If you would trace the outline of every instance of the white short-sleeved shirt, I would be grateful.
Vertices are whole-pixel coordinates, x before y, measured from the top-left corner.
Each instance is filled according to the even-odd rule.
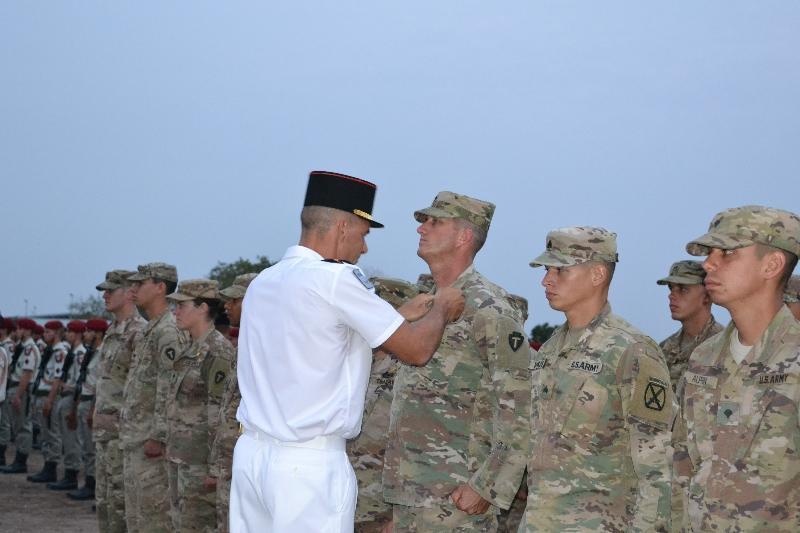
[[[364,275],[353,265],[326,262],[317,252],[302,246],[291,246],[278,264],[263,271],[250,285],[244,298],[238,349],[237,374],[241,397],[237,418],[245,428],[258,430],[279,440],[290,442],[304,441],[321,436],[355,437],[359,432],[373,349],[382,345],[405,321],[398,312],[358,279]]]

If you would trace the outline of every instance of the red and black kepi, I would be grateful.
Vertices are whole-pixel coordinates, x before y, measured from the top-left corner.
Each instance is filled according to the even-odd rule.
[[[352,213],[368,221],[373,228],[381,228],[385,226],[372,218],[372,212],[376,190],[376,185],[368,181],[339,173],[324,171],[311,171],[309,178],[304,206],[317,206],[330,207]]]

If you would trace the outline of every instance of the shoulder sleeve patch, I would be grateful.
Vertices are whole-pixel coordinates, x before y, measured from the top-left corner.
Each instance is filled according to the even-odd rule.
[[[667,371],[659,362],[646,356],[639,356],[638,361],[638,373],[634,380],[632,396],[629,411],[631,416],[646,423],[654,423],[659,427],[666,427],[672,421],[673,407],[672,389]]]
[[[368,290],[374,289],[374,286],[360,269],[356,267],[352,270],[353,274],[364,287]]]
[[[500,367],[509,368],[528,369],[531,361],[531,353],[527,338],[520,325],[510,318],[504,317],[499,317],[497,324],[497,336],[495,340],[495,347],[497,362]]]
[[[210,366],[207,377],[208,381],[208,391],[210,396],[221,398],[227,385],[231,368],[230,362],[220,357],[215,357],[214,360]]]

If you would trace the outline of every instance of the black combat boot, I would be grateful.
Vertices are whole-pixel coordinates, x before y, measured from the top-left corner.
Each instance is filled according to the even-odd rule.
[[[67,493],[67,495],[70,499],[77,500],[93,500],[95,496],[95,477],[86,475],[85,480],[85,484],[81,489]]]
[[[56,474],[57,463],[50,461],[45,462],[41,471],[36,474],[30,475],[26,477],[28,481],[36,483],[53,482],[57,480],[57,472]]]
[[[77,477],[78,471],[73,469],[66,469],[62,480],[55,483],[48,483],[47,488],[51,490],[72,490],[77,489]]]
[[[13,474],[20,473],[27,473],[27,461],[28,455],[16,451],[14,462],[10,465],[0,468],[0,472]]]
[[[6,466],[6,445],[0,445],[0,467]]]

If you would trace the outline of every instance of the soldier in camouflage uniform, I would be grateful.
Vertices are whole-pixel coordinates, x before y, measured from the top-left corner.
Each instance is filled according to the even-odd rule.
[[[683,380],[680,415],[675,425],[675,476],[684,497],[673,502],[675,527],[682,526],[688,530],[795,532],[800,530],[800,387],[800,325],[780,299],[800,253],[800,217],[790,212],[759,206],[746,206],[725,210],[714,217],[707,233],[687,244],[687,251],[693,255],[705,255],[706,286],[713,302],[729,310],[732,320],[722,332],[699,346],[693,353]]]
[[[236,370],[236,349],[232,353],[231,369],[222,398],[218,422],[214,425],[217,429],[209,457],[209,476],[204,484],[208,490],[216,490],[217,500],[217,533],[226,533],[229,529],[229,503],[232,473],[232,464],[233,450],[239,434],[239,426],[236,415],[240,400]],[[242,302],[248,286],[258,273],[247,273],[236,276],[231,286],[219,291],[224,303],[225,311],[232,326],[238,327],[241,318]]]
[[[527,475],[523,475],[520,485],[510,508],[502,511],[498,515],[498,533],[516,533],[524,517],[527,495]],[[513,294],[509,294],[510,303],[522,314],[522,324],[524,325],[528,318],[528,303],[527,299],[519,295]]]
[[[660,343],[661,348],[670,371],[670,380],[674,391],[688,364],[689,356],[696,347],[710,337],[720,332],[723,328],[716,321],[711,312],[711,301],[703,284],[705,273],[700,262],[684,260],[676,262],[672,265],[668,276],[657,281],[657,285],[667,285],[669,289],[669,303],[672,319],[680,321],[683,327]]]
[[[420,236],[418,254],[429,266],[435,283],[434,292],[446,286],[461,289],[465,297],[465,309],[460,319],[446,327],[441,344],[426,366],[418,367],[402,364],[396,376],[383,478],[385,500],[393,504],[393,523],[395,531],[494,531],[497,527],[496,512],[511,505],[522,478],[528,447],[529,385],[528,366],[531,353],[523,330],[521,313],[509,301],[507,292],[489,281],[474,268],[473,261],[485,240],[494,210],[493,204],[449,192],[440,192],[431,207],[415,212]]]
[[[546,250],[531,263],[532,267],[545,266],[547,271],[542,282],[551,308],[564,312],[567,320],[534,355],[531,367],[532,393],[531,454],[528,466],[528,495],[525,522],[519,531],[668,531],[670,526],[670,467],[667,452],[674,413],[673,396],[667,367],[657,343],[611,312],[607,297],[617,258],[616,235],[602,228],[572,227],[553,230],[546,237]]]
[[[120,415],[120,435],[123,447],[126,520],[129,532],[167,532],[172,530],[166,464],[164,453],[167,434],[166,403],[172,376],[172,367],[176,357],[184,349],[184,338],[175,325],[175,319],[168,306],[166,295],[172,293],[177,286],[177,271],[173,265],[162,263],[151,263],[138,266],[138,272],[128,279],[133,282],[134,301],[146,314],[149,321],[135,347],[130,370],[127,377],[123,395],[124,405]]]
[[[392,399],[392,389],[399,362],[381,349],[374,352],[367,389],[361,432],[356,438],[348,441],[347,452],[358,483],[358,493],[355,514],[355,531],[361,533],[380,532],[382,527],[392,519],[392,506],[384,501],[383,495],[382,478]],[[375,293],[396,308],[418,294],[419,290],[416,286],[403,280],[376,277],[369,280],[375,287]]]
[[[12,362],[17,343],[13,336],[16,330],[16,325],[12,319],[5,318],[0,321],[0,345],[4,350],[7,356],[6,366],[4,372],[4,376],[0,382],[0,387],[3,393],[2,396],[3,399],[0,403],[0,467],[6,466],[6,449],[11,436],[11,425],[10,421],[11,415],[9,398],[7,396],[7,391],[8,383],[11,373]]]
[[[233,347],[215,327],[214,320],[222,308],[217,281],[205,278],[182,281],[175,293],[169,295],[168,299],[176,303],[176,321],[178,328],[190,335],[191,342],[174,360],[172,382],[167,399],[167,432],[166,451],[173,531],[212,531],[216,529],[216,493],[204,488],[204,481],[209,473],[209,454],[218,426],[222,395],[227,383],[234,354]]]
[[[32,422],[29,405],[28,386],[33,380],[33,375],[38,367],[40,359],[40,353],[32,336],[33,331],[37,325],[33,320],[26,318],[17,320],[17,335],[19,339],[19,344],[12,355],[12,363],[9,370],[9,375],[6,393],[6,411],[8,422],[7,430],[2,431],[0,446],[5,446],[10,440],[11,435],[14,434],[16,454],[13,464],[0,468],[1,473],[27,473],[27,459],[32,447]]]
[[[800,276],[795,275],[790,278],[785,291],[783,299],[796,319],[800,320]]]
[[[118,269],[106,273],[105,280],[95,287],[98,291],[102,291],[106,309],[114,318],[105,335],[101,351],[92,428],[94,441],[96,445],[96,501],[99,530],[103,533],[122,533],[126,531],[122,444],[120,438],[120,412],[124,405],[123,391],[132,361],[134,348],[148,323],[139,313],[133,302],[133,294],[128,278],[135,272]]]

